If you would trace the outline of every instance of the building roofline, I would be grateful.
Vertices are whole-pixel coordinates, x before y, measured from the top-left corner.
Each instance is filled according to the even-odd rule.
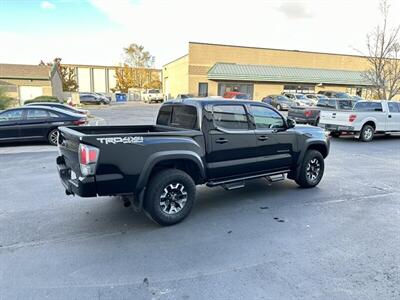
[[[319,54],[329,55],[342,56],[355,57],[362,58],[366,58],[368,57],[362,55],[348,54],[335,53],[323,52],[314,51],[296,50],[285,49],[275,48],[255,47],[249,46],[232,45],[226,44],[209,43],[199,42],[195,42],[189,41],[189,44],[195,44],[202,45],[215,46],[230,47],[239,48],[252,49],[265,50],[278,51],[282,51],[298,53]]]
[[[189,55],[189,53],[186,54],[181,56],[163,65],[162,68],[163,68],[168,65],[181,59]]]
[[[112,65],[98,65],[80,64],[67,64],[61,63],[61,66],[74,67],[79,67],[96,68],[109,68],[116,69],[114,68],[124,67],[122,66],[116,65],[110,66]],[[148,68],[155,71],[161,71],[161,69],[155,68]]]
[[[18,79],[31,80],[43,80],[50,81],[50,77],[40,77],[24,76],[0,76],[0,79],[4,80],[7,79],[20,80]]]
[[[234,63],[220,62],[216,62],[208,71],[207,73],[214,69],[218,65],[230,65],[239,66],[264,67],[268,67],[286,69],[310,70],[317,71],[337,71],[351,73],[362,73],[366,71],[343,70],[345,69],[328,69],[324,68],[308,67],[297,67],[277,65],[273,65],[269,64],[268,65],[262,64],[248,64]]]

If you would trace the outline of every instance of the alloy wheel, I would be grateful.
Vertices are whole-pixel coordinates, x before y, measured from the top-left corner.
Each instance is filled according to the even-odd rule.
[[[170,215],[175,214],[181,211],[184,207],[187,201],[187,193],[183,184],[178,182],[176,183],[172,183],[168,185],[164,188],[163,192],[160,197],[160,206],[163,212]]]
[[[58,130],[54,130],[50,133],[49,137],[50,143],[54,145],[57,145],[58,141],[58,138],[59,134]]]
[[[311,181],[315,181],[318,177],[321,169],[320,163],[317,158],[314,158],[310,160],[307,166],[306,171],[307,179]]]
[[[370,128],[366,128],[364,131],[364,139],[367,140],[371,139],[373,135],[373,130]]]

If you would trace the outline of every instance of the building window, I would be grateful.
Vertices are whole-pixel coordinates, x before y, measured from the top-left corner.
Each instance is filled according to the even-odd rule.
[[[208,95],[208,83],[199,83],[198,88],[198,96],[203,97],[207,97]]]
[[[223,96],[225,92],[240,92],[249,95],[250,99],[253,99],[254,84],[238,83],[228,83],[222,82],[224,83],[218,83],[218,94],[219,96]]]
[[[315,93],[315,86],[313,85],[284,85],[284,92],[293,93],[304,93],[306,94],[311,93]]]

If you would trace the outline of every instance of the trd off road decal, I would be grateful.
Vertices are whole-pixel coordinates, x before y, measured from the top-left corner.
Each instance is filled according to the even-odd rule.
[[[98,141],[102,144],[138,144],[143,143],[143,139],[144,140],[142,136],[136,136],[132,137],[107,137],[97,138]]]

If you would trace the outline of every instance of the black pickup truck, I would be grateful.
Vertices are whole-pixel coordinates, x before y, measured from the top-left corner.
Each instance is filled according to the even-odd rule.
[[[68,194],[74,194],[84,197],[112,195],[120,195],[137,210],[143,209],[156,222],[162,225],[170,225],[180,222],[190,213],[195,197],[196,185],[205,184],[210,187],[222,186],[228,190],[243,187],[246,180],[264,176],[269,182],[285,179],[285,174],[303,188],[315,187],[320,181],[324,171],[324,158],[329,154],[329,141],[323,130],[317,127],[298,126],[290,119],[286,119],[276,110],[267,104],[251,101],[207,99],[186,99],[181,101],[168,101],[161,106],[155,125],[115,126],[59,127],[60,132],[58,144],[60,155],[57,159],[59,174]]]

